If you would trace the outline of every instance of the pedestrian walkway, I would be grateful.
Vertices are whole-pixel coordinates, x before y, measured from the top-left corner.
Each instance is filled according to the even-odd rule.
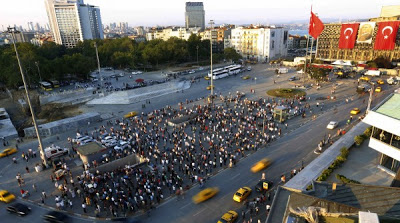
[[[367,124],[361,122],[356,125],[349,131],[343,136],[318,157],[315,159],[300,172],[283,186],[304,191],[310,185],[312,181],[316,180],[321,174],[324,170],[328,168],[340,153],[341,148],[345,147],[347,148],[351,147],[354,143],[354,137],[363,133],[368,126]]]

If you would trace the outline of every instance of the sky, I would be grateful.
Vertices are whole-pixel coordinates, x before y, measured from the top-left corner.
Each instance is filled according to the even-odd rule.
[[[337,19],[343,21],[358,19],[365,19],[379,16],[382,5],[400,5],[400,0],[245,0],[203,0],[206,15],[205,16],[206,22],[212,19],[218,24],[230,23],[231,24],[270,24],[300,22],[308,21],[310,14],[311,3],[313,6],[313,11],[318,14],[321,19]],[[185,0],[83,0],[86,3],[100,7],[103,24],[105,25],[111,22],[128,22],[129,26],[139,26],[172,25],[183,26],[184,22]],[[0,28],[15,24],[27,27],[27,22],[38,22],[43,25],[48,23],[44,0],[1,0],[0,15]]]

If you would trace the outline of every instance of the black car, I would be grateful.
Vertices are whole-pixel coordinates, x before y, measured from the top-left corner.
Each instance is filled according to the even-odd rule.
[[[31,210],[32,209],[27,206],[23,204],[19,203],[16,203],[7,207],[7,211],[10,213],[19,215],[20,216],[24,216],[30,213]]]
[[[266,191],[272,188],[273,183],[270,181],[264,180],[260,180],[262,181],[259,181],[255,187],[255,188],[257,192],[261,192]]]
[[[69,222],[69,217],[66,215],[60,212],[55,211],[51,211],[44,215],[43,218],[45,222],[54,223],[65,223]]]

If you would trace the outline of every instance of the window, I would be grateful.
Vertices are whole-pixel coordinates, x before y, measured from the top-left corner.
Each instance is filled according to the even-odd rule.
[[[275,37],[275,31],[271,31],[271,37]]]

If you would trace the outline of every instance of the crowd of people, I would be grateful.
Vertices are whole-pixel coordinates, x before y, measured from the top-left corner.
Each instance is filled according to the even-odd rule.
[[[133,154],[137,155],[148,160],[148,165],[137,167],[128,166],[103,173],[92,166],[98,166],[96,162],[87,164],[82,174],[73,177],[71,172],[65,176],[64,183],[56,183],[56,187],[62,191],[62,196],[57,198],[56,204],[68,204],[72,207],[72,200],[77,197],[81,199],[82,208],[85,213],[90,208],[99,216],[122,216],[133,213],[139,210],[150,210],[163,199],[171,195],[176,194],[178,198],[184,196],[186,190],[194,183],[205,184],[208,177],[220,168],[233,167],[248,153],[259,149],[279,137],[288,126],[274,121],[272,111],[277,106],[286,106],[292,115],[300,115],[306,112],[307,104],[298,98],[282,100],[268,99],[251,100],[238,98],[218,104],[195,105],[185,108],[181,106],[177,109],[168,106],[145,115],[111,122],[97,128],[92,133],[84,132],[80,133],[91,135],[100,142],[105,135],[114,136],[116,140],[123,140],[129,142],[130,147],[121,151],[111,150],[110,156],[114,159]],[[185,117],[192,117],[187,122],[177,123],[172,126],[167,125],[169,121],[180,120]],[[65,205],[57,205],[59,209]]]

